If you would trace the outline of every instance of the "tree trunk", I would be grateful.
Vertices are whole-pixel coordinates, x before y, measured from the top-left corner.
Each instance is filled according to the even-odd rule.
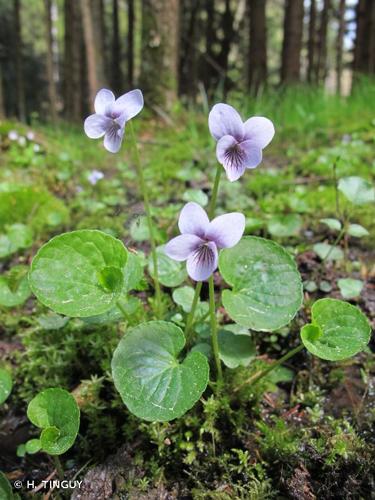
[[[113,5],[112,18],[112,59],[112,69],[111,73],[112,77],[112,84],[113,90],[117,93],[121,92],[122,88],[121,56],[120,33],[119,23],[118,0],[113,0],[112,7]]]
[[[225,0],[225,9],[224,13],[222,17],[222,30],[224,37],[221,43],[221,50],[218,59],[219,66],[221,67],[223,76],[223,95],[225,99],[228,90],[229,84],[228,74],[229,60],[229,56],[230,50],[234,35],[234,30],[233,25],[234,19],[234,15],[231,8],[231,4],[230,0]]]
[[[338,13],[338,29],[336,43],[336,91],[338,95],[341,95],[342,89],[341,82],[342,78],[343,62],[343,42],[345,30],[345,14],[346,4],[345,0],[340,0],[339,4]]]
[[[134,42],[135,20],[135,11],[134,0],[128,0],[128,29],[127,40],[128,44],[127,71],[127,78],[129,87],[132,88],[134,84]]]
[[[169,109],[177,97],[178,79],[178,54],[179,0],[143,0],[142,5],[143,11],[142,20],[142,60],[141,77],[142,87],[150,103],[155,106]]]
[[[284,27],[284,33],[282,51],[281,80],[282,84],[297,82],[300,80],[300,57],[302,44],[303,24],[304,4],[303,0],[286,0],[285,4]]]
[[[367,74],[374,74],[375,70],[375,4],[374,0],[359,0],[356,9],[356,25],[357,23],[355,46],[354,52],[353,69],[356,74],[360,73]]]
[[[316,0],[310,0],[309,24],[308,39],[308,59],[307,80],[309,83],[313,83],[315,75],[315,66],[316,44]]]
[[[368,0],[369,6],[368,5],[369,11],[368,29],[369,37],[369,61],[368,68],[370,74],[375,74],[375,2],[373,1],[371,2]]]
[[[181,47],[183,47],[179,59],[179,94],[188,96],[191,101],[194,101],[198,91],[198,75],[199,41],[199,30],[200,26],[199,19],[199,0],[181,1],[180,10],[180,27],[179,31],[181,35]]]
[[[25,92],[24,85],[23,69],[22,54],[22,38],[20,16],[21,3],[20,0],[14,0],[14,41],[15,63],[15,78],[17,101],[17,105],[18,117],[21,121],[25,121],[26,117]]]
[[[104,52],[103,26],[102,11],[101,0],[90,0],[89,5],[90,3],[91,10],[92,24],[94,36],[95,59],[97,78],[99,87],[106,86],[107,82],[105,77],[104,60],[105,55]]]
[[[331,6],[331,0],[324,0],[323,6],[321,14],[320,26],[318,40],[318,59],[316,69],[316,79],[317,83],[324,82],[327,74],[327,33],[328,27],[329,17]]]
[[[48,87],[49,111],[50,118],[52,122],[56,122],[57,118],[57,98],[54,77],[53,47],[52,21],[51,14],[51,0],[44,0],[45,8],[46,30],[47,51],[46,58],[47,77]]]
[[[364,72],[365,70],[364,56],[366,40],[365,41],[366,23],[366,0],[358,0],[356,8],[356,36],[354,52],[353,70],[357,72]]]
[[[99,35],[101,30],[100,25],[99,12],[100,14],[100,3],[96,0],[81,0],[81,9],[86,58],[89,100],[90,108],[92,111],[96,94],[100,88],[104,85],[103,56],[101,49],[102,43]]]
[[[110,73],[110,61],[108,61],[108,52],[109,46],[107,42],[107,30],[106,19],[105,0],[99,0],[99,13],[100,35],[102,47],[101,48],[103,63],[104,80],[107,80]]]
[[[0,66],[0,120],[5,119],[6,115],[5,111],[4,100],[3,85],[2,70],[1,63]]]
[[[249,68],[248,77],[248,85],[253,94],[257,94],[260,88],[266,84],[267,76],[267,54],[266,41],[267,37],[266,28],[266,0],[248,0],[249,13],[250,17],[250,42],[248,68]]]
[[[67,119],[71,121],[78,122],[82,120],[82,73],[81,56],[83,48],[82,32],[80,23],[81,17],[80,7],[76,0],[65,0],[64,7],[64,23],[65,27],[64,48],[64,113]]]
[[[217,30],[216,29],[216,21],[215,0],[205,0],[206,21],[204,26],[205,32],[205,48],[201,58],[201,79],[204,85],[206,93],[211,94],[212,86],[217,74],[217,70],[215,67],[214,45],[216,41]]]

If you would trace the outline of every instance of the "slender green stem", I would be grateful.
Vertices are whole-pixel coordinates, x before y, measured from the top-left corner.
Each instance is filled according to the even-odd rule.
[[[196,308],[199,299],[202,286],[202,282],[198,282],[196,285],[195,292],[192,304],[191,309],[188,315],[185,327],[185,332],[184,330],[186,341],[188,347],[191,341],[191,329],[193,322]]]
[[[64,478],[64,471],[60,460],[58,456],[57,455],[53,455],[53,458],[56,470],[58,474],[59,479],[62,481]]]
[[[218,382],[222,382],[222,369],[219,354],[218,333],[216,315],[215,297],[214,292],[214,286],[213,275],[211,275],[209,279],[209,301],[210,315],[211,331],[212,345],[215,362],[216,366],[217,374],[217,378]]]
[[[340,208],[339,199],[338,185],[337,174],[337,165],[340,159],[339,155],[334,162],[333,165],[333,180],[335,191],[335,196],[336,212],[336,216],[339,220],[341,216]]]
[[[153,276],[157,306],[157,316],[161,317],[162,312],[161,291],[158,275],[158,265],[153,225],[150,203],[146,186],[144,176],[137,144],[132,122],[129,122],[129,127],[134,149],[134,155],[140,188],[143,198],[149,232],[152,257],[153,263]]]
[[[304,349],[304,345],[300,344],[295,348],[290,351],[278,360],[272,363],[266,368],[254,374],[234,390],[236,392],[244,386],[248,384],[254,384],[273,370],[285,362],[299,352]]]
[[[121,312],[125,320],[129,323],[129,316],[122,304],[121,305],[120,301],[117,301],[116,304],[117,307]]]
[[[346,229],[346,224],[344,221],[343,226],[334,243],[330,248],[326,255],[325,256],[322,260],[322,264],[326,261],[336,246],[341,240],[345,233]]]
[[[222,170],[223,166],[219,164],[217,167],[214,183],[211,196],[211,199],[208,212],[209,217],[212,218],[214,215],[216,204],[218,192]]]

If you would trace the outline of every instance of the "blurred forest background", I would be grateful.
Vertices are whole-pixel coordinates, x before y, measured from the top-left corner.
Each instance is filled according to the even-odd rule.
[[[78,122],[90,112],[91,104],[98,89],[106,86],[121,94],[134,87],[143,88],[148,105],[161,115],[169,110],[178,99],[188,103],[204,102],[211,98],[224,99],[229,91],[256,96],[268,89],[296,84],[325,86],[328,92],[348,94],[360,75],[373,75],[375,71],[375,0],[87,0],[0,0],[0,117],[16,117],[23,121],[35,118],[54,121],[60,117],[72,122]]]

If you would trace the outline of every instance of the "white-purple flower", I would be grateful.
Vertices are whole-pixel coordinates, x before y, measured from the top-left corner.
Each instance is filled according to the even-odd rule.
[[[137,115],[142,109],[144,105],[143,95],[140,89],[136,89],[129,92],[116,99],[112,91],[105,89],[101,89],[96,96],[94,105],[95,109],[95,113],[86,118],[84,125],[85,132],[89,138],[96,139],[104,136],[104,146],[106,150],[113,153],[117,153],[120,149],[125,130],[126,122]]]
[[[92,170],[87,177],[90,184],[92,185],[96,185],[96,183],[104,178],[104,173],[100,171],[96,170]]]
[[[9,140],[14,141],[16,141],[19,137],[19,135],[17,131],[13,130],[11,130],[8,134],[8,136]]]
[[[193,202],[189,202],[183,208],[180,215],[178,224],[181,234],[169,241],[165,247],[165,253],[171,258],[178,261],[187,261],[187,271],[190,277],[196,281],[203,281],[208,279],[216,269],[218,264],[218,250],[232,247],[238,243],[242,236],[245,228],[245,218],[243,214],[239,213],[230,213],[218,216],[210,222],[206,212],[201,206]]]
[[[212,135],[217,141],[216,153],[218,161],[222,164],[226,171],[228,179],[232,182],[240,178],[247,168],[252,169],[258,166],[262,160],[262,151],[270,142],[274,136],[275,130],[272,122],[268,119],[264,117],[251,117],[247,121],[243,122],[240,115],[234,108],[226,104],[220,103],[213,106],[209,114],[209,128]]]

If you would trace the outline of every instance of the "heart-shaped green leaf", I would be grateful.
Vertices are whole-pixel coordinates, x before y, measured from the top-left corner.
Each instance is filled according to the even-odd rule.
[[[0,276],[0,305],[7,307],[15,307],[23,304],[31,294],[30,286],[29,286],[27,274],[28,270],[27,266],[18,265],[20,266],[14,266],[9,272],[2,276]]]
[[[191,408],[199,399],[206,388],[208,381],[209,369],[207,358],[199,352],[190,352],[184,360],[180,362],[178,358],[185,344],[185,338],[181,329],[172,323],[161,321],[151,321],[140,325],[128,331],[120,342],[114,353],[112,361],[112,372],[115,385],[125,404],[131,412],[140,418],[150,421],[168,421],[180,417]]]
[[[293,259],[287,251],[274,242],[258,237],[251,236],[243,238],[234,248],[222,250],[219,261],[220,272],[227,283],[233,287],[232,291],[224,290],[222,297],[224,306],[231,318],[239,324],[258,331],[273,331],[289,323],[293,318],[301,306],[303,298],[301,277]]]
[[[139,284],[143,277],[143,266],[142,261],[139,255],[132,252],[128,252],[128,256],[127,263],[125,267],[124,275],[124,279],[123,292],[128,292],[135,289]]]
[[[349,224],[347,232],[349,235],[354,237],[361,238],[361,237],[369,235],[369,234],[368,230],[361,225],[359,224]]]
[[[353,356],[364,349],[369,342],[371,329],[366,317],[358,308],[346,302],[334,299],[325,298],[319,300],[314,303],[311,310],[312,322],[304,326],[301,331],[301,337],[304,345],[311,353],[325,360],[336,361],[345,359]]]
[[[194,297],[195,291],[192,287],[188,286],[183,286],[174,290],[172,296],[175,303],[181,306],[183,310],[187,313],[191,311],[192,304]],[[195,312],[195,316],[196,320],[205,316],[208,312],[209,307],[207,302],[202,302],[198,299]]]
[[[9,396],[11,392],[12,388],[12,379],[10,374],[9,371],[3,368],[0,368],[0,404],[4,403]]]
[[[185,312],[190,312],[194,296],[194,290],[192,287],[188,286],[182,286],[184,287],[177,288],[174,290],[172,295],[173,299],[176,304],[180,305]]]
[[[233,369],[239,366],[248,366],[256,354],[256,348],[253,340],[247,330],[246,333],[242,333],[243,328],[238,325],[235,324],[231,325],[225,325],[222,330],[220,330],[218,334],[219,348],[219,354],[220,358],[226,366]]]
[[[42,447],[40,439],[31,439],[25,443],[25,451],[29,454],[33,454],[38,453],[41,449]]]
[[[372,184],[368,181],[360,177],[355,176],[351,176],[340,179],[338,184],[338,188],[345,196],[350,202],[356,205],[361,205],[373,202],[375,201],[375,190]]]
[[[330,229],[336,231],[340,231],[342,227],[342,226],[341,222],[337,219],[333,218],[322,218],[324,219],[320,219],[320,222],[324,224]]]
[[[188,189],[183,195],[183,200],[186,202],[193,202],[197,203],[203,207],[205,207],[206,206],[208,202],[208,198],[207,194],[203,191],[198,189]]]
[[[331,245],[326,243],[318,243],[313,246],[313,248],[314,252],[322,259],[338,261],[343,259],[344,258],[344,254],[340,247]]]
[[[41,247],[33,260],[29,277],[30,286],[33,292],[42,303],[56,312],[73,317],[85,317],[97,315],[105,312],[111,308],[120,295],[124,284],[124,270],[127,259],[127,252],[122,242],[103,232],[95,230],[79,230],[57,236]]]
[[[42,429],[40,439],[41,449],[45,452],[51,455],[59,455],[64,453],[73,445],[79,430],[80,414],[78,406],[73,396],[65,390],[60,388],[50,388],[41,392],[31,400],[28,406],[27,413],[29,420],[36,426]]]
[[[185,263],[179,262],[172,259],[167,256],[164,251],[164,245],[157,248],[157,252],[158,270],[159,280],[161,284],[167,287],[177,287],[187,278],[187,274],[186,267]],[[149,261],[149,271],[152,277],[153,275],[153,263],[151,255]]]
[[[267,226],[269,232],[272,236],[283,238],[291,236],[297,236],[302,226],[302,221],[301,217],[297,214],[287,214],[285,215],[275,215],[268,221]]]
[[[359,296],[360,295],[364,285],[363,281],[355,279],[349,278],[345,278],[343,279],[339,279],[337,283],[340,290],[341,294],[344,299],[351,299]]]

